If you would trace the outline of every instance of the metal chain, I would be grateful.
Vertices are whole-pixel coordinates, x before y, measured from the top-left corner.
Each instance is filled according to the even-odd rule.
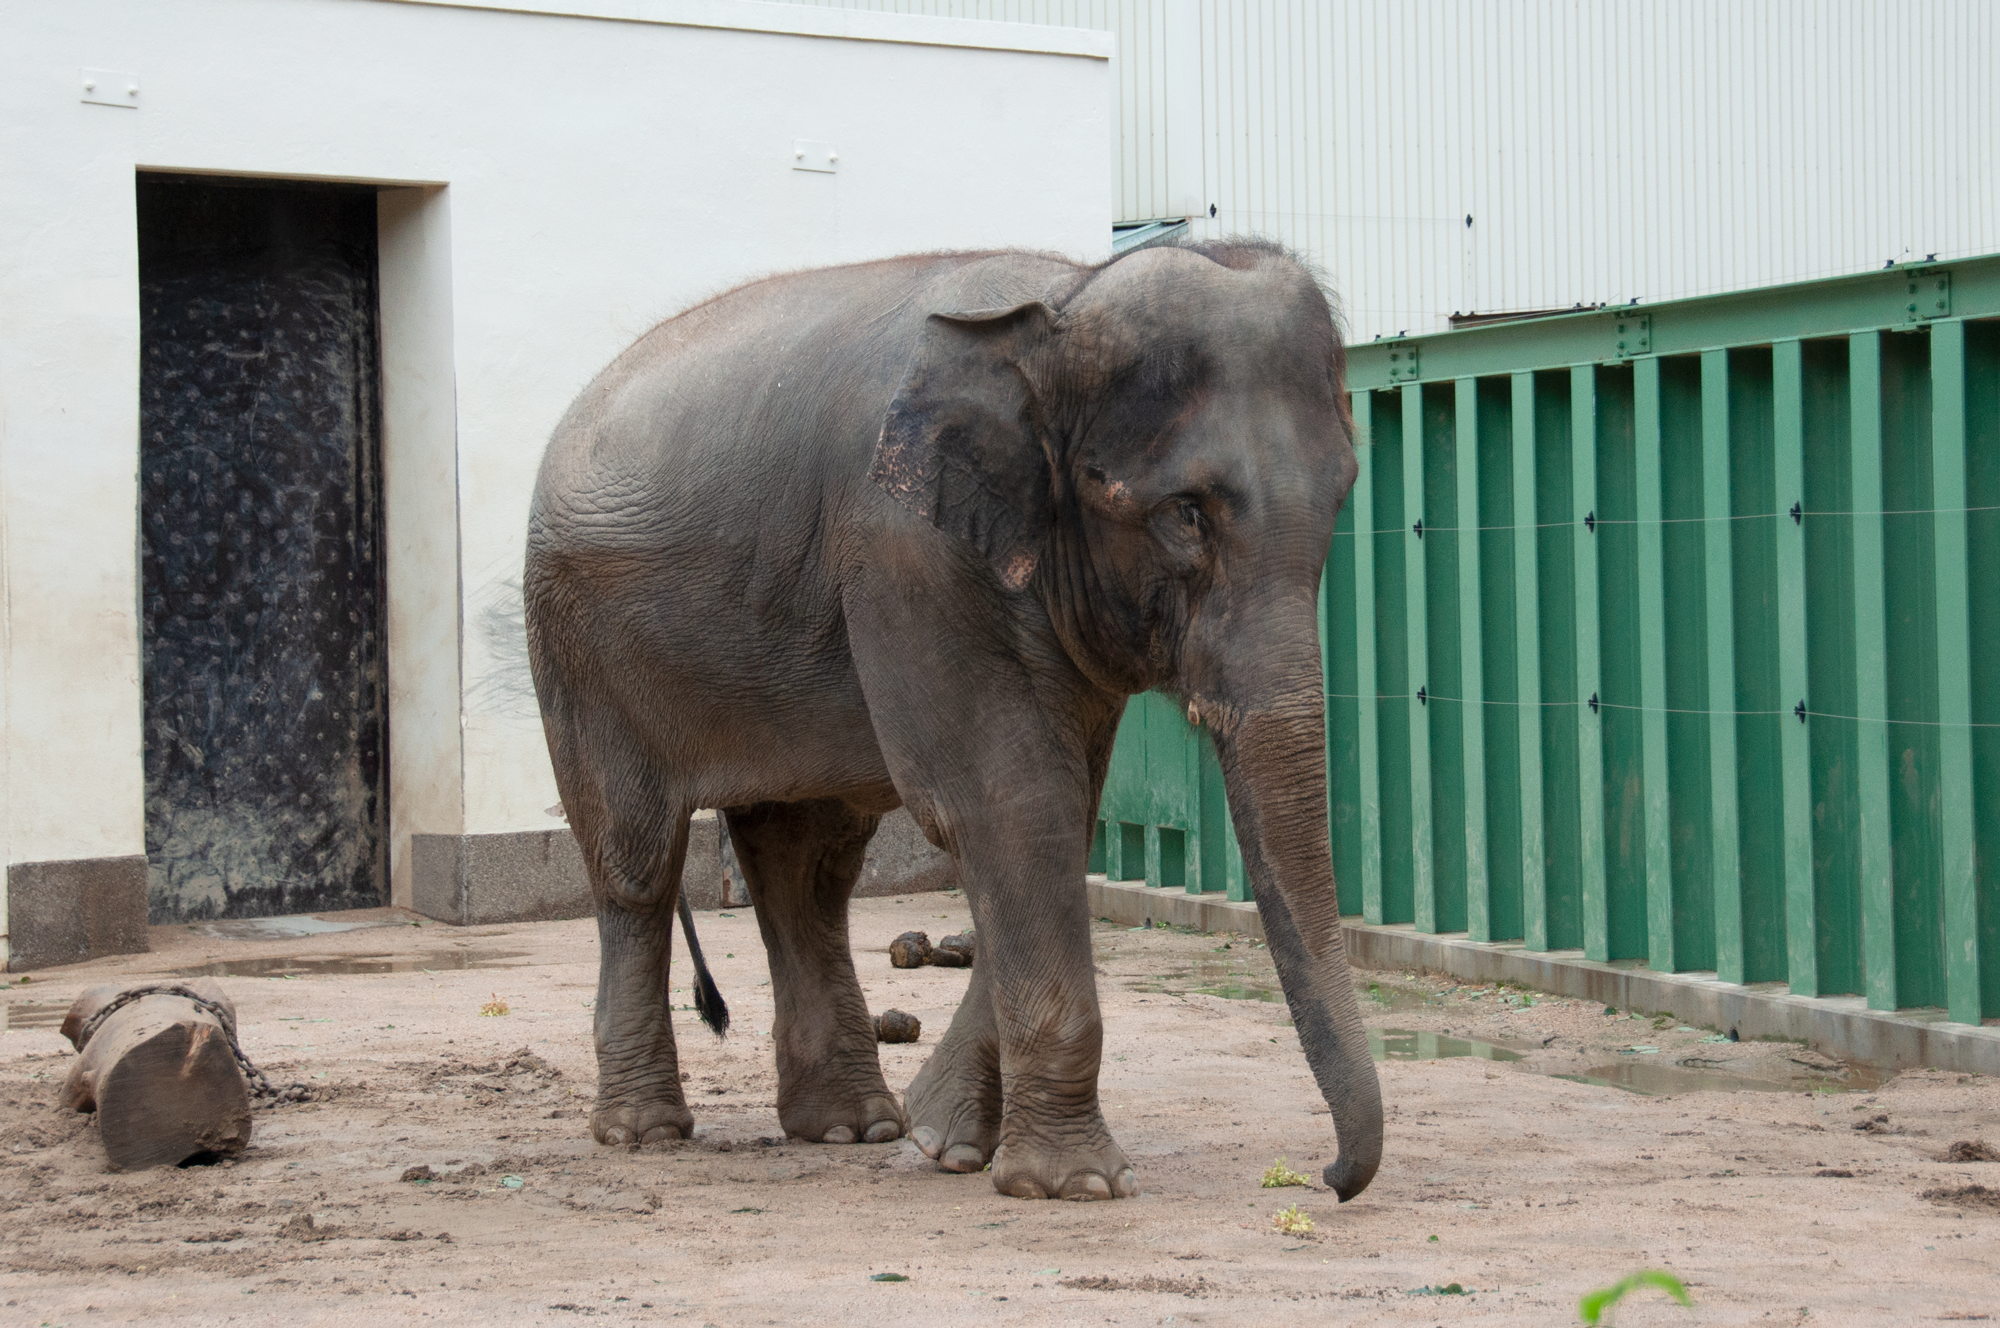
[[[310,1091],[307,1085],[296,1083],[281,1089],[274,1087],[262,1071],[258,1069],[241,1048],[234,1018],[228,1008],[203,996],[188,985],[161,983],[136,987],[121,993],[92,1014],[79,1029],[76,1042],[80,1051],[110,1015],[127,1005],[151,995],[168,995],[184,998],[192,1002],[197,1010],[212,1015],[223,1028],[236,1064],[248,1083],[252,1097],[303,1100]]]

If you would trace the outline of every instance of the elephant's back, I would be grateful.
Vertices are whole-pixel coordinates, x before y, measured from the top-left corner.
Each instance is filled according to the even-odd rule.
[[[924,316],[923,288],[975,256],[951,256],[794,273],[739,287],[659,324],[619,356],[577,398],[553,434],[537,485],[533,536],[621,546],[687,523],[735,522],[752,515],[797,517],[796,502],[819,499],[844,463],[851,471],[857,448],[866,455]]]

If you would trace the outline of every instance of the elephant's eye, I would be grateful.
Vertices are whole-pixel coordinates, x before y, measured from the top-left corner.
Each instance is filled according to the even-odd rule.
[[[1197,538],[1206,534],[1208,527],[1208,519],[1198,503],[1190,498],[1182,498],[1178,505],[1178,513],[1183,526]]]

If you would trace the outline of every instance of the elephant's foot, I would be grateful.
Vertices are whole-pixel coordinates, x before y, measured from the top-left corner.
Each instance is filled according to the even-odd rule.
[[[693,1115],[682,1101],[638,1102],[600,1099],[593,1109],[590,1129],[597,1143],[616,1146],[673,1141],[692,1138],[694,1129]]]
[[[878,1078],[876,1083],[845,1094],[822,1090],[793,1097],[781,1094],[779,1118],[786,1135],[810,1142],[836,1144],[888,1142],[901,1137],[907,1130],[908,1120],[895,1098]]]
[[[1000,1138],[1001,1095],[997,1067],[978,1063],[982,1058],[972,1054],[955,1054],[948,1043],[934,1052],[907,1093],[911,1140],[944,1170],[963,1173],[980,1172],[992,1158]]]
[[[1100,1117],[1073,1142],[1058,1143],[1053,1139],[1012,1131],[993,1157],[992,1171],[995,1188],[1004,1194],[1027,1199],[1060,1198],[1080,1201],[1130,1197],[1139,1193],[1137,1175],[1120,1148],[1112,1140]]]

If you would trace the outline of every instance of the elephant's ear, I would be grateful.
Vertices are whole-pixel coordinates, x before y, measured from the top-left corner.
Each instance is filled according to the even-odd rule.
[[[1045,448],[1029,366],[1055,333],[1055,315],[1038,299],[1010,307],[932,315],[890,406],[873,459],[870,478],[911,513],[979,548],[1008,589],[1021,589],[1032,575],[1054,516],[1051,460]]]

